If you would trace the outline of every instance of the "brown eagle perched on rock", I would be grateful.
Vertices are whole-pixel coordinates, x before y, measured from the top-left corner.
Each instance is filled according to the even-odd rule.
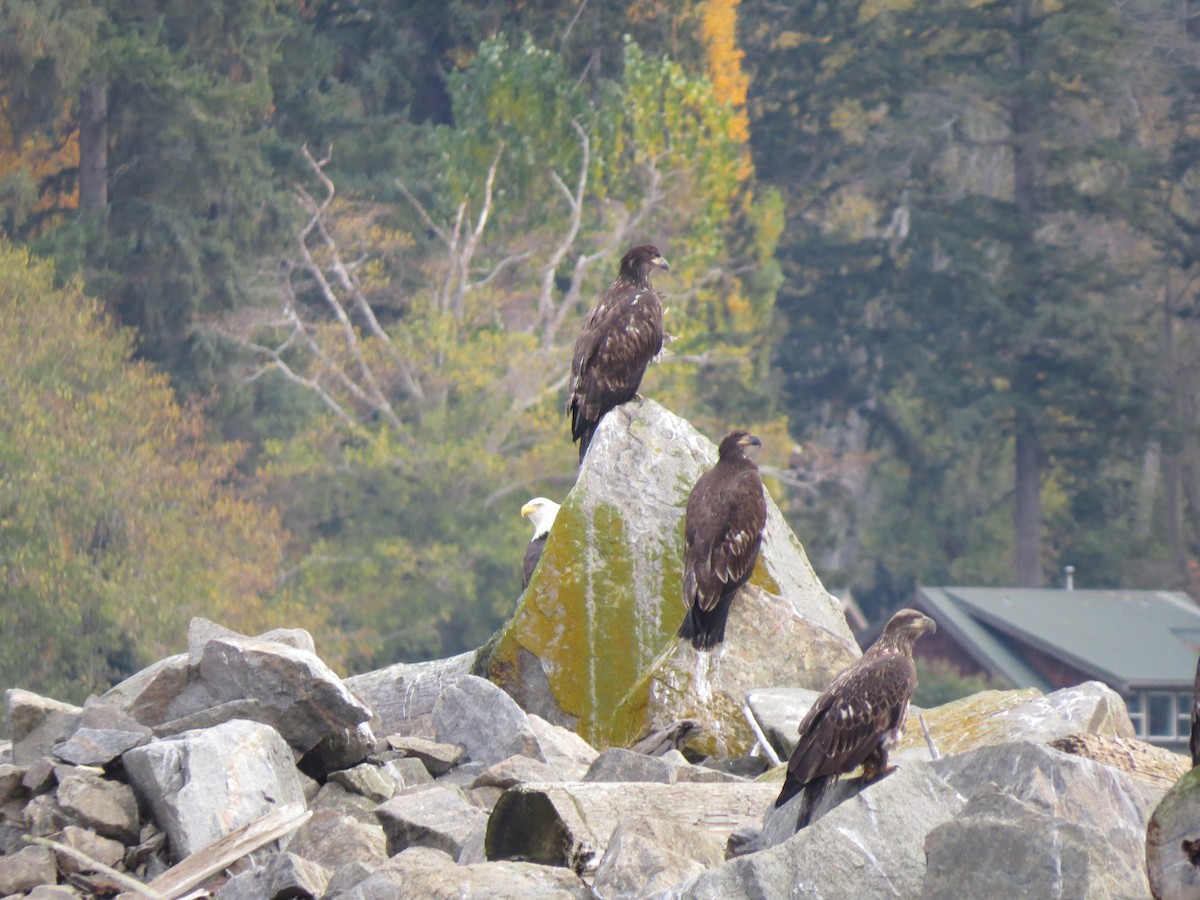
[[[529,519],[535,529],[525,552],[523,563],[522,592],[526,589],[541,557],[550,530],[560,509],[560,505],[544,497],[536,497],[527,502],[521,509],[521,517]]]
[[[731,602],[738,589],[749,580],[759,553],[766,516],[764,487],[756,465],[745,453],[747,446],[762,446],[759,438],[745,431],[735,430],[720,441],[717,464],[698,479],[688,498],[685,519],[685,549],[683,573],[683,599],[687,612],[678,634],[691,642],[697,650],[708,650],[723,642]]]
[[[902,609],[889,620],[881,635],[859,660],[841,671],[810,708],[799,726],[799,741],[790,758],[784,784],[775,806],[780,807],[803,789],[806,793],[798,824],[803,827],[828,783],[862,765],[866,783],[888,772],[888,755],[903,734],[908,707],[917,683],[912,646],[923,634],[937,630],[935,621],[914,609]]]
[[[609,411],[635,397],[648,364],[661,351],[663,339],[661,300],[648,281],[652,269],[669,269],[668,263],[654,246],[645,244],[632,247],[622,258],[618,276],[586,318],[575,345],[568,391],[567,411],[571,418],[572,440],[579,442],[579,458],[582,462],[599,421]]]

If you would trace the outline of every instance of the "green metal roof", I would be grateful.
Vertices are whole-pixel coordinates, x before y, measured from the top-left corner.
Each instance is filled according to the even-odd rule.
[[[1019,687],[1049,688],[1046,680],[1014,654],[996,634],[1005,635],[1033,646],[1126,693],[1133,687],[1190,687],[1194,679],[1200,638],[1200,609],[1183,593],[1162,591],[1088,590],[939,587],[919,589],[922,604],[987,666]]]

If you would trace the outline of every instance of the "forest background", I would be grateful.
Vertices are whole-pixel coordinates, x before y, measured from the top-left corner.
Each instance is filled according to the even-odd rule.
[[[628,245],[652,240],[672,263],[656,280],[673,340],[641,389],[716,439],[733,425],[761,435],[766,481],[829,588],[849,589],[875,619],[907,601],[915,583],[1042,586],[1073,565],[1078,587],[1179,588],[1200,599],[1200,297],[1200,3],[935,0],[699,0],[5,0],[0,22],[0,681],[75,700],[182,646],[187,620],[199,613],[246,632],[279,625],[310,627],[324,657],[345,673],[478,647],[514,608],[527,529],[517,510],[532,495],[563,499],[577,470],[562,409],[573,336]]]

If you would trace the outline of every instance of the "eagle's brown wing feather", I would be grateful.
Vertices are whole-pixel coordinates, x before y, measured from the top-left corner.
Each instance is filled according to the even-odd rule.
[[[661,302],[652,288],[617,283],[590,313],[576,342],[568,393],[568,406],[572,416],[572,436],[577,440],[590,427],[594,427],[605,413],[636,395],[647,366],[662,346]]]
[[[753,466],[729,470],[715,467],[700,477],[687,503],[685,535],[686,544],[684,566],[685,602],[708,612],[750,577],[760,548],[766,508],[761,479]]]

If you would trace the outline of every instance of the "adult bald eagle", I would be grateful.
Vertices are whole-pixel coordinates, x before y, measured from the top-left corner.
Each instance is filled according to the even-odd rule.
[[[654,268],[669,269],[668,263],[653,245],[638,245],[627,251],[621,261],[618,276],[586,318],[575,345],[568,391],[567,411],[571,418],[572,440],[579,442],[579,458],[582,462],[600,419],[613,408],[634,398],[650,360],[661,351],[663,339],[661,300],[649,283],[649,274]]]
[[[530,499],[521,509],[521,516],[529,518],[534,528],[533,535],[525,553],[523,565],[522,592],[527,588],[533,573],[541,557],[550,530],[560,509],[560,505],[544,497]]]
[[[889,620],[881,635],[859,660],[842,670],[816,701],[799,726],[800,739],[789,761],[785,781],[775,806],[781,806],[803,789],[807,794],[799,816],[799,827],[803,827],[828,783],[862,765],[864,781],[871,781],[888,770],[887,759],[903,733],[908,706],[917,684],[912,652],[915,641],[925,633],[937,630],[935,621],[914,609],[902,609]]]
[[[697,480],[687,502],[685,522],[685,550],[683,574],[683,600],[688,612],[677,634],[691,642],[697,650],[711,649],[723,641],[730,605],[736,592],[751,576],[759,551],[766,519],[766,504],[763,485],[756,464],[744,454],[747,446],[762,446],[759,438],[745,431],[735,430],[720,441],[717,464]]]

